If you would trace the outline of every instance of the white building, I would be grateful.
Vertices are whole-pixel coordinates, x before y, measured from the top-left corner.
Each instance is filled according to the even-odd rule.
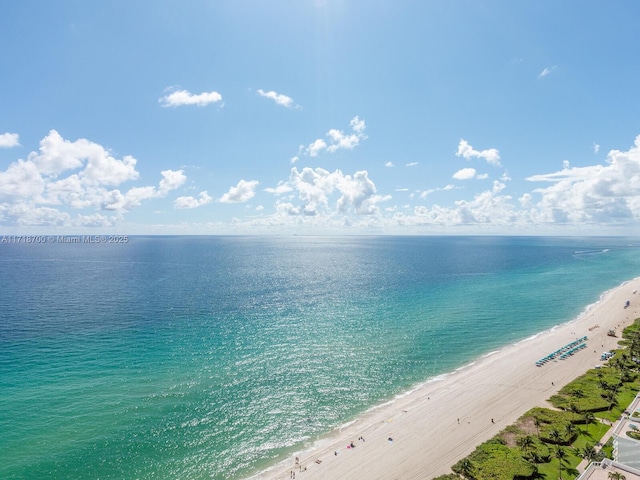
[[[640,417],[633,414],[640,415],[640,395],[636,397],[627,410],[629,413],[626,417],[621,419],[612,434],[614,451],[613,456],[616,462],[626,465],[632,468],[640,470],[640,440],[635,440],[627,435],[628,432],[638,432],[640,435]]]
[[[601,462],[591,462],[587,468],[576,480],[611,480],[610,473],[618,473],[624,476],[625,480],[640,480],[640,470],[635,469],[626,465],[606,459]]]
[[[609,473],[618,473],[624,476],[625,480],[640,480],[640,440],[636,440],[628,436],[626,432],[635,431],[640,432],[640,393],[630,405],[627,411],[629,413],[620,420],[612,433],[613,443],[613,460],[606,459],[601,462],[592,462],[587,468],[576,480],[610,480]],[[633,416],[634,413],[639,416]]]

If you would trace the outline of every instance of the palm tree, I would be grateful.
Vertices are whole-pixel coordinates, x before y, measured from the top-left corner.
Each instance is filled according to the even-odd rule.
[[[598,455],[594,445],[588,444],[581,449],[577,449],[576,452],[577,455],[590,462],[595,460],[596,459]]]
[[[626,476],[618,472],[609,472],[608,477],[609,479],[616,480],[626,480]]]
[[[620,365],[621,361],[619,356],[617,356],[609,360],[609,366],[618,369],[620,369]]]
[[[540,430],[541,422],[539,418],[538,417],[534,417],[534,425],[536,426],[538,438],[540,439]]]
[[[605,397],[609,403],[609,407],[608,410],[610,411],[617,403],[617,394],[618,386],[613,385],[615,386],[610,386],[610,388],[608,392],[607,391]]]
[[[536,474],[538,473],[538,464],[539,464],[543,462],[543,460],[540,456],[537,451],[534,450],[528,451],[524,457],[527,462],[533,467],[533,473]],[[535,476],[531,478],[537,478]]]
[[[628,383],[634,380],[634,376],[632,371],[627,363],[624,363],[621,368],[620,380],[624,383]]]
[[[585,395],[584,394],[583,390],[578,388],[579,389],[576,389],[571,392],[571,396],[577,398],[584,398]]]
[[[576,429],[575,425],[571,423],[568,423],[565,428],[565,433],[566,433],[570,443],[573,438],[575,434],[576,430]]]
[[[562,439],[560,432],[556,429],[555,428],[550,431],[549,435],[553,443],[560,444]]]
[[[599,387],[603,390],[602,396],[609,402],[609,411],[616,403],[616,395],[619,385],[614,385],[610,384],[605,380],[599,380],[598,383]]]
[[[466,478],[473,479],[473,469],[474,467],[472,462],[467,458],[463,458],[458,464],[459,473],[460,473]]]
[[[630,354],[632,359],[635,357],[639,357],[640,355],[640,332],[635,332],[631,337],[631,341],[629,347]]]
[[[595,415],[591,412],[585,412],[584,416],[584,420],[586,425],[586,432],[587,434],[588,430],[589,425],[595,423]]]
[[[572,403],[571,402],[569,409],[573,414],[577,417],[579,413],[579,410],[576,404]]]
[[[610,361],[610,365],[619,370],[621,374],[621,378],[624,377],[627,372],[628,368],[628,357],[626,353],[622,353]]]
[[[559,479],[563,479],[561,474],[563,462],[566,458],[567,457],[567,453],[563,447],[559,446],[557,446],[555,451],[554,454],[555,458],[557,458],[559,462]]]
[[[607,381],[603,379],[600,379],[598,382],[598,386],[605,392],[609,390],[609,385]]]
[[[519,438],[517,442],[521,449],[526,453],[530,451],[534,444],[534,442],[533,438],[529,435]]]

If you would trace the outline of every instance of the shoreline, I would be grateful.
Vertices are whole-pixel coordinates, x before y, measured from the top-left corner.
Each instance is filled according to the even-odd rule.
[[[451,372],[438,375],[387,401],[373,407],[318,439],[309,447],[293,454],[288,458],[249,478],[256,480],[292,478],[293,471],[298,479],[312,480],[328,478],[348,480],[354,478],[389,479],[400,478],[430,478],[451,472],[450,467],[473,451],[478,445],[492,437],[534,406],[548,406],[546,400],[568,383],[600,363],[601,352],[617,347],[621,330],[640,315],[640,277],[636,277],[602,294],[597,302],[586,306],[582,313],[574,319],[486,354]],[[534,365],[537,360],[582,336],[587,336],[587,348],[564,360],[555,360],[541,367]],[[609,329],[615,329],[618,337],[606,336]],[[623,307],[628,299],[630,307]]]

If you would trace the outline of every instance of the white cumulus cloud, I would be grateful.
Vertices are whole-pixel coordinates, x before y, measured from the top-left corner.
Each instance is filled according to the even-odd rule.
[[[265,91],[259,88],[258,94],[263,97],[273,100],[277,104],[283,106],[287,108],[297,107],[294,102],[292,98],[286,95],[278,93],[274,91]]]
[[[294,215],[308,216],[331,215],[338,213],[354,213],[358,215],[369,215],[379,213],[378,203],[391,199],[389,195],[383,196],[377,194],[375,184],[368,176],[368,171],[359,171],[352,175],[345,175],[339,170],[331,172],[321,168],[314,168],[306,167],[301,170],[293,167],[288,183],[279,186],[284,191],[291,191],[297,195],[300,204],[296,205],[292,202],[278,202],[279,211],[289,216]],[[331,200],[335,199],[335,205]]]
[[[442,226],[477,225],[503,225],[515,221],[514,207],[510,203],[511,198],[507,195],[499,194],[506,186],[500,182],[495,181],[491,189],[478,194],[471,200],[457,200],[452,208],[435,205],[430,208],[423,206],[416,206],[413,211],[413,216],[398,216],[396,220],[411,225],[438,225]]]
[[[356,214],[363,215],[379,214],[379,208],[377,204],[383,201],[389,200],[391,196],[384,196],[376,195],[376,188],[374,183],[368,176],[368,171],[358,171],[353,176],[345,175],[339,181],[337,187],[341,195],[337,202],[337,208],[339,212],[346,212],[352,209]]]
[[[0,135],[0,148],[9,148],[19,146],[19,135],[16,133],[5,133]]]
[[[265,192],[270,193],[276,195],[282,195],[291,192],[293,189],[289,183],[285,182],[279,182],[277,186],[275,187],[269,187],[264,189]]]
[[[307,154],[312,157],[314,157],[318,155],[321,151],[327,147],[327,143],[322,139],[317,139],[309,145],[306,150]]]
[[[9,164],[6,170],[0,172],[0,211],[5,222],[20,225],[60,225],[73,226],[110,225],[121,217],[96,214],[79,214],[73,217],[63,209],[81,210],[86,209],[126,212],[140,205],[142,201],[153,198],[160,198],[184,184],[186,177],[182,171],[164,170],[158,186],[131,186],[127,189],[115,188],[139,178],[139,173],[136,169],[137,160],[128,154],[119,159],[102,146],[86,139],[71,141],[64,139],[56,130],[51,130],[40,142],[40,150],[29,153],[26,160],[20,159]]]
[[[465,140],[461,139],[459,143],[457,153],[456,151],[456,156],[465,158],[466,160],[470,160],[473,158],[482,158],[486,160],[489,164],[496,166],[500,166],[500,157],[498,149],[493,148],[480,151],[476,150]]]
[[[307,155],[314,157],[324,150],[333,153],[341,149],[351,150],[360,144],[359,143],[367,138],[364,132],[366,128],[365,121],[356,116],[350,120],[351,133],[345,133],[341,130],[337,129],[330,129],[327,133],[328,141],[321,139],[317,139],[308,146],[304,151]]]
[[[365,170],[348,175],[338,170],[332,172],[319,168],[293,168],[288,179],[269,191],[277,195],[273,213],[235,221],[234,227],[243,224],[257,229],[301,228],[319,232],[377,232],[505,233],[512,232],[531,234],[554,234],[560,232],[634,232],[640,224],[640,135],[629,150],[611,150],[602,165],[575,168],[565,161],[560,171],[530,176],[527,180],[538,183],[534,190],[521,192],[517,198],[512,197],[508,189],[511,179],[506,171],[487,188],[468,197],[454,196],[458,187],[452,184],[423,191],[417,190],[399,194],[403,200],[397,204],[390,204],[391,197],[377,192],[374,181]],[[489,178],[486,174],[479,175],[475,169],[462,169],[457,172],[456,177],[482,179]],[[463,144],[460,155],[466,154],[471,158],[478,158],[483,153]],[[438,196],[434,193],[450,191]],[[447,201],[437,205],[436,200]],[[407,190],[398,188],[396,193]]]
[[[182,196],[175,199],[173,203],[175,208],[182,209],[190,209],[197,208],[203,205],[209,204],[213,201],[212,197],[208,195],[207,191],[202,191],[197,198],[192,196]]]
[[[176,189],[181,186],[185,183],[187,178],[182,170],[165,170],[161,171],[162,179],[159,183],[158,191],[160,195],[164,195],[168,192],[172,190]]]
[[[212,103],[216,103],[222,100],[221,94],[215,91],[205,92],[198,94],[193,94],[186,90],[178,90],[160,98],[159,103],[165,107],[174,107],[186,105],[190,105],[205,106]]]
[[[466,180],[473,179],[476,175],[476,170],[473,168],[464,168],[454,173],[453,178],[459,180]]]
[[[218,201],[222,203],[242,203],[246,202],[255,196],[255,190],[259,182],[254,180],[250,181],[240,180],[236,186],[230,188],[228,192],[223,195]]]
[[[571,167],[566,163],[562,171],[528,177],[528,181],[549,183],[550,186],[533,190],[542,197],[537,206],[540,219],[549,222],[616,223],[640,220],[640,135],[635,138],[634,144],[628,151],[610,150],[606,160],[606,165],[596,165],[584,167]]]
[[[0,200],[4,199],[13,200],[32,198],[40,194],[44,191],[45,181],[42,177],[36,165],[30,161],[19,160],[10,164],[5,172],[0,172]]]

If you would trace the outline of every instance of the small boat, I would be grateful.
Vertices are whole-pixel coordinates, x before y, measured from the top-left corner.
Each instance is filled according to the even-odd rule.
[[[611,329],[610,329],[607,334],[607,335],[612,337],[616,337],[616,334],[615,330]]]

